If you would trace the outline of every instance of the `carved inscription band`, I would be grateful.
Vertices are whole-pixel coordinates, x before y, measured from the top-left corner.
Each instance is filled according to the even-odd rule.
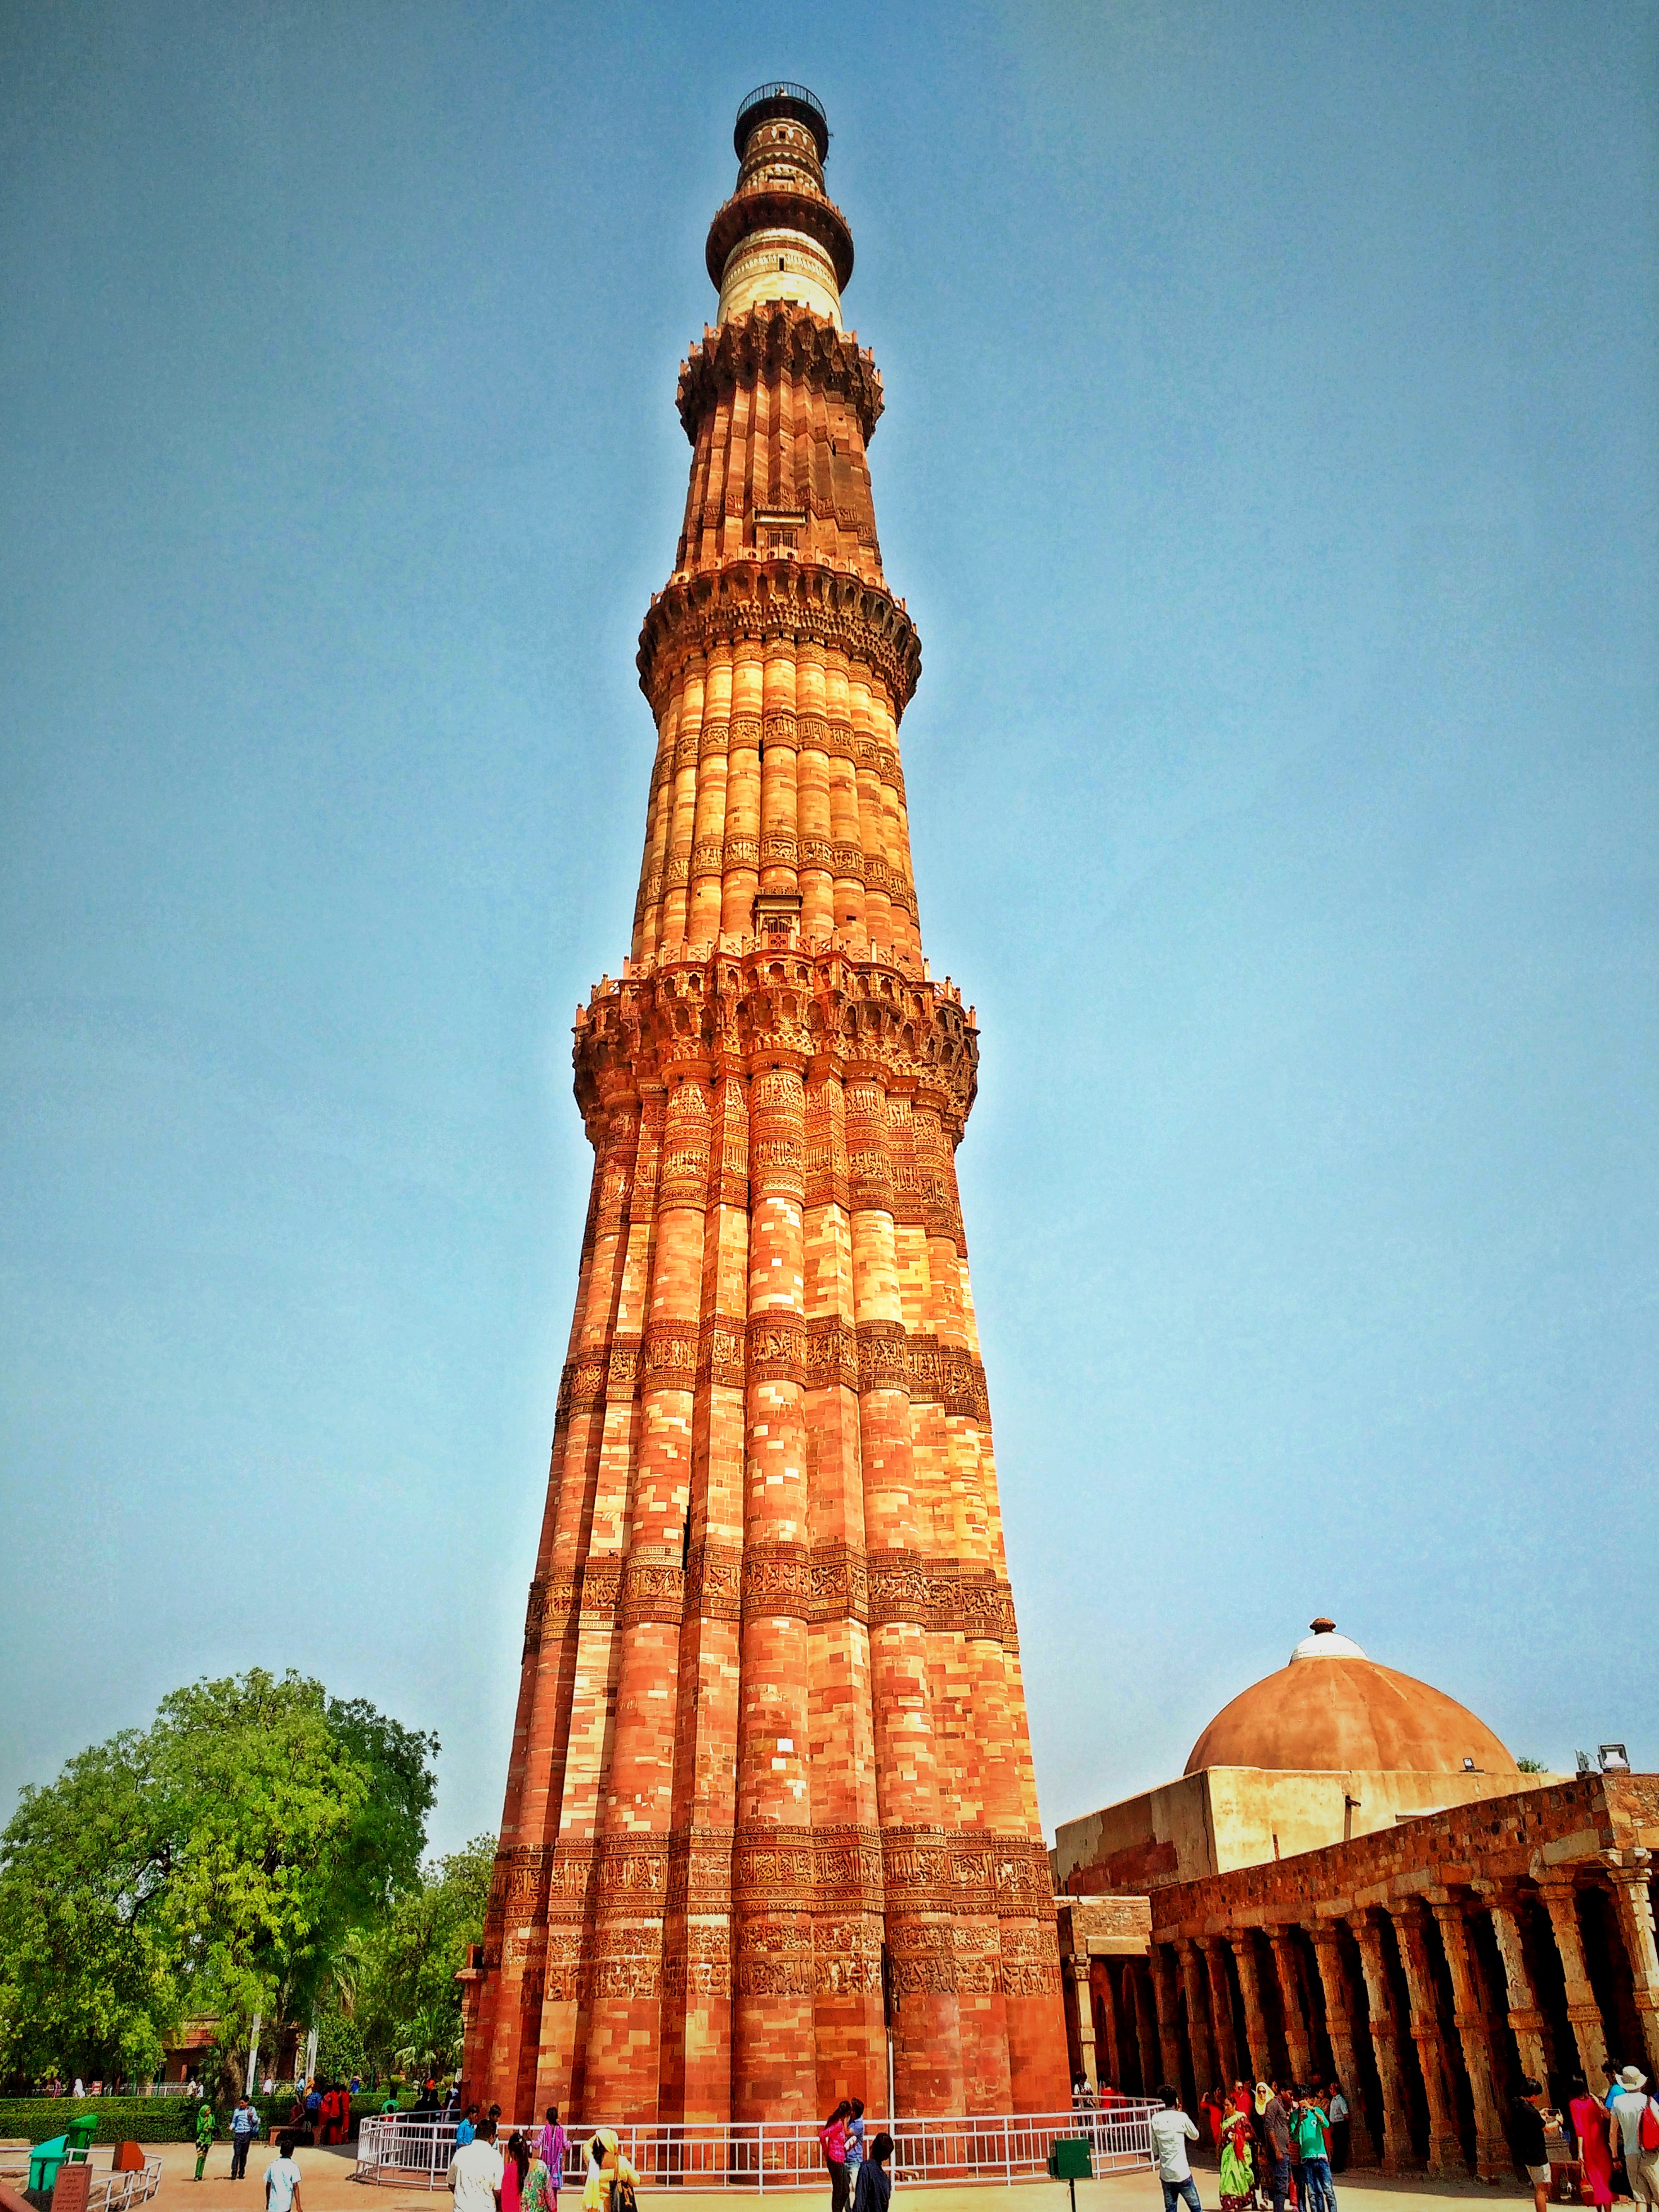
[[[903,1922],[920,1916],[1031,1920],[1052,1931],[1053,1887],[1048,1856],[1040,1840],[967,1830],[836,1826],[783,1828],[771,1823],[728,1828],[690,1826],[665,1837],[632,1836],[502,1848],[495,1861],[489,1917],[498,1927],[520,1921],[628,1912],[635,1915],[866,1912]]]
[[[870,1554],[845,1545],[752,1544],[747,1547],[699,1541],[690,1547],[687,1570],[666,1557],[590,1559],[582,1570],[538,1575],[529,1587],[524,1648],[526,1657],[580,1621],[613,1621],[623,1629],[646,1620],[678,1625],[685,1618],[732,1621],[766,1618],[795,1619],[816,1625],[851,1619],[873,1629],[896,1624],[1018,1648],[1011,1590],[993,1571],[967,1571],[959,1562],[893,1551]]]
[[[914,1404],[939,1406],[948,1414],[988,1423],[988,1399],[982,1363],[964,1347],[943,1346],[932,1335],[907,1334],[900,1322],[852,1325],[835,1316],[809,1322],[760,1316],[745,1323],[727,1317],[703,1324],[654,1322],[643,1342],[618,1339],[609,1353],[580,1354],[563,1366],[557,1402],[558,1424],[609,1403],[629,1403],[640,1390],[691,1389],[703,1380],[739,1390],[753,1381],[789,1381],[808,1389],[831,1387],[904,1392]]]

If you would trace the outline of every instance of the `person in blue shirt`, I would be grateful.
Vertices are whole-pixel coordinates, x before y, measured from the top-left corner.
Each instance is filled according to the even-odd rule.
[[[476,2138],[476,2124],[478,2107],[476,2103],[468,2104],[465,2115],[458,2124],[456,2133],[456,2145],[458,2148],[471,2143]]]
[[[864,2160],[866,2133],[865,2106],[862,2100],[854,2097],[851,2101],[851,2115],[846,2123],[845,2134],[846,2164],[849,2203],[856,2198],[859,2170]]]
[[[230,2178],[236,2180],[245,2177],[251,2142],[257,2139],[261,2124],[261,2116],[246,2095],[239,2100],[231,2117],[230,2124],[233,2152]]]

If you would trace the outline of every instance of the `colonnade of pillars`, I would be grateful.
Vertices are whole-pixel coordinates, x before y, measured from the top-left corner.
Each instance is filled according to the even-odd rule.
[[[1311,1899],[1307,1918],[1214,1932],[1158,1929],[1146,1956],[1074,1956],[1068,1960],[1073,2066],[1094,2084],[1150,2095],[1164,2081],[1181,2086],[1191,2111],[1210,2085],[1269,2079],[1342,2083],[1352,2108],[1352,2164],[1498,2179],[1514,2170],[1504,2116],[1520,2075],[1540,2079],[1559,2105],[1578,2075],[1600,2094],[1610,2068],[1633,2062],[1659,2079],[1659,1963],[1647,1851],[1631,1850],[1547,1871],[1540,1879],[1426,1888],[1383,1905],[1326,1913]]]

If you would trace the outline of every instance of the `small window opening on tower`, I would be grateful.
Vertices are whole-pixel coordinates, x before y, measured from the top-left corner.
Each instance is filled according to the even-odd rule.
[[[778,269],[781,273],[785,271],[786,266],[786,258],[780,256],[778,262]]]

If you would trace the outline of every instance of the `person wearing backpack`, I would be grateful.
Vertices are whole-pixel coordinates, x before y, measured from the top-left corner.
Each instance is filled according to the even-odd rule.
[[[617,2130],[607,2126],[596,2130],[587,2147],[587,2169],[583,2199],[584,2212],[635,2212],[638,2179],[636,2170],[620,2148]]]
[[[1621,2141],[1632,2195],[1637,2204],[1659,2208],[1659,2102],[1645,2093],[1647,2077],[1634,2065],[1626,2065],[1618,2075],[1618,2091],[1610,2106],[1617,2140]]]

